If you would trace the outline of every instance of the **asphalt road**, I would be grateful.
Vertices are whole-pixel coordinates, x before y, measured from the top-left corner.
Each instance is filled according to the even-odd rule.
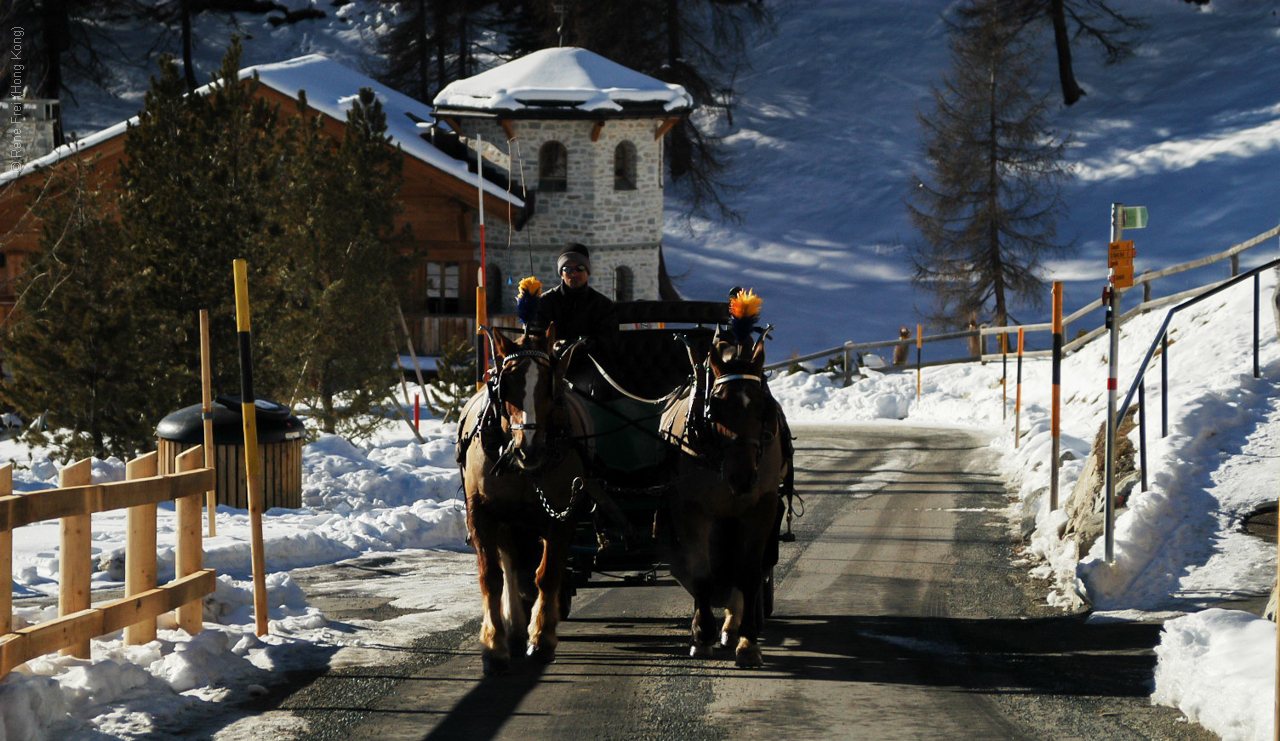
[[[706,661],[687,657],[690,598],[668,577],[648,586],[601,578],[579,592],[570,621],[562,625],[558,662],[545,667],[519,662],[509,676],[481,679],[474,620],[457,630],[425,636],[406,650],[299,680],[286,696],[269,697],[270,714],[293,716],[273,737],[324,740],[748,739],[1216,739],[1170,710],[1147,703],[1159,625],[1091,625],[1036,604],[1043,589],[1012,564],[1016,543],[1002,511],[1009,501],[982,435],[948,430],[871,426],[797,429],[797,482],[805,514],[793,524],[797,541],[782,545],[775,613],[763,637],[766,666],[760,670],[735,670],[730,651]]]

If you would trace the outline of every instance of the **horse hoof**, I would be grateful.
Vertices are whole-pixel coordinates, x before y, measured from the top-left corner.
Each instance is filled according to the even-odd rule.
[[[736,646],[738,642],[738,637],[736,634],[729,631],[722,631],[719,641],[719,648],[726,649]]]
[[[488,657],[482,658],[483,674],[488,677],[506,675],[510,669],[510,662],[508,658]]]
[[[735,655],[735,663],[738,668],[759,668],[764,666],[762,652],[758,646],[751,646],[738,648]]]
[[[510,654],[514,656],[522,656],[525,652],[528,640],[527,636],[523,637],[513,637],[508,640],[508,649]]]
[[[539,647],[530,645],[527,650],[527,655],[529,659],[539,664],[552,664],[555,660],[556,647]]]
[[[699,659],[711,657],[712,653],[710,644],[702,645],[704,644],[691,644],[690,652],[689,654],[691,658]]]

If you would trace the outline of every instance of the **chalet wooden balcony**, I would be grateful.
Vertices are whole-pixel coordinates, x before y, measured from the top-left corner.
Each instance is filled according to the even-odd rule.
[[[405,317],[417,354],[425,356],[437,356],[442,354],[444,346],[457,339],[461,339],[474,344],[476,328],[474,315],[425,314],[409,314]],[[495,327],[518,327],[519,323],[515,314],[500,314],[489,316],[489,325]]]

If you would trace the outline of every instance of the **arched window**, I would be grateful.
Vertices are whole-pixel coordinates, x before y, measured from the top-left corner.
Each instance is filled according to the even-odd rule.
[[[632,270],[625,266],[620,266],[615,269],[614,274],[614,297],[615,301],[629,301],[634,300],[634,279]]]
[[[556,141],[548,141],[541,148],[539,152],[539,179],[538,190],[544,192],[567,192],[567,151],[564,145]]]
[[[616,147],[614,155],[614,184],[615,190],[632,190],[637,188],[636,165],[637,156],[635,145],[628,141],[623,141]]]

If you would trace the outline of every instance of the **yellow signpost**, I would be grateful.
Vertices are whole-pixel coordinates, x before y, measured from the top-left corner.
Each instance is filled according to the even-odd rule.
[[[1112,285],[1117,288],[1128,288],[1134,285],[1134,273],[1133,260],[1137,253],[1132,240],[1110,242],[1108,253],[1108,266],[1113,272]]]

